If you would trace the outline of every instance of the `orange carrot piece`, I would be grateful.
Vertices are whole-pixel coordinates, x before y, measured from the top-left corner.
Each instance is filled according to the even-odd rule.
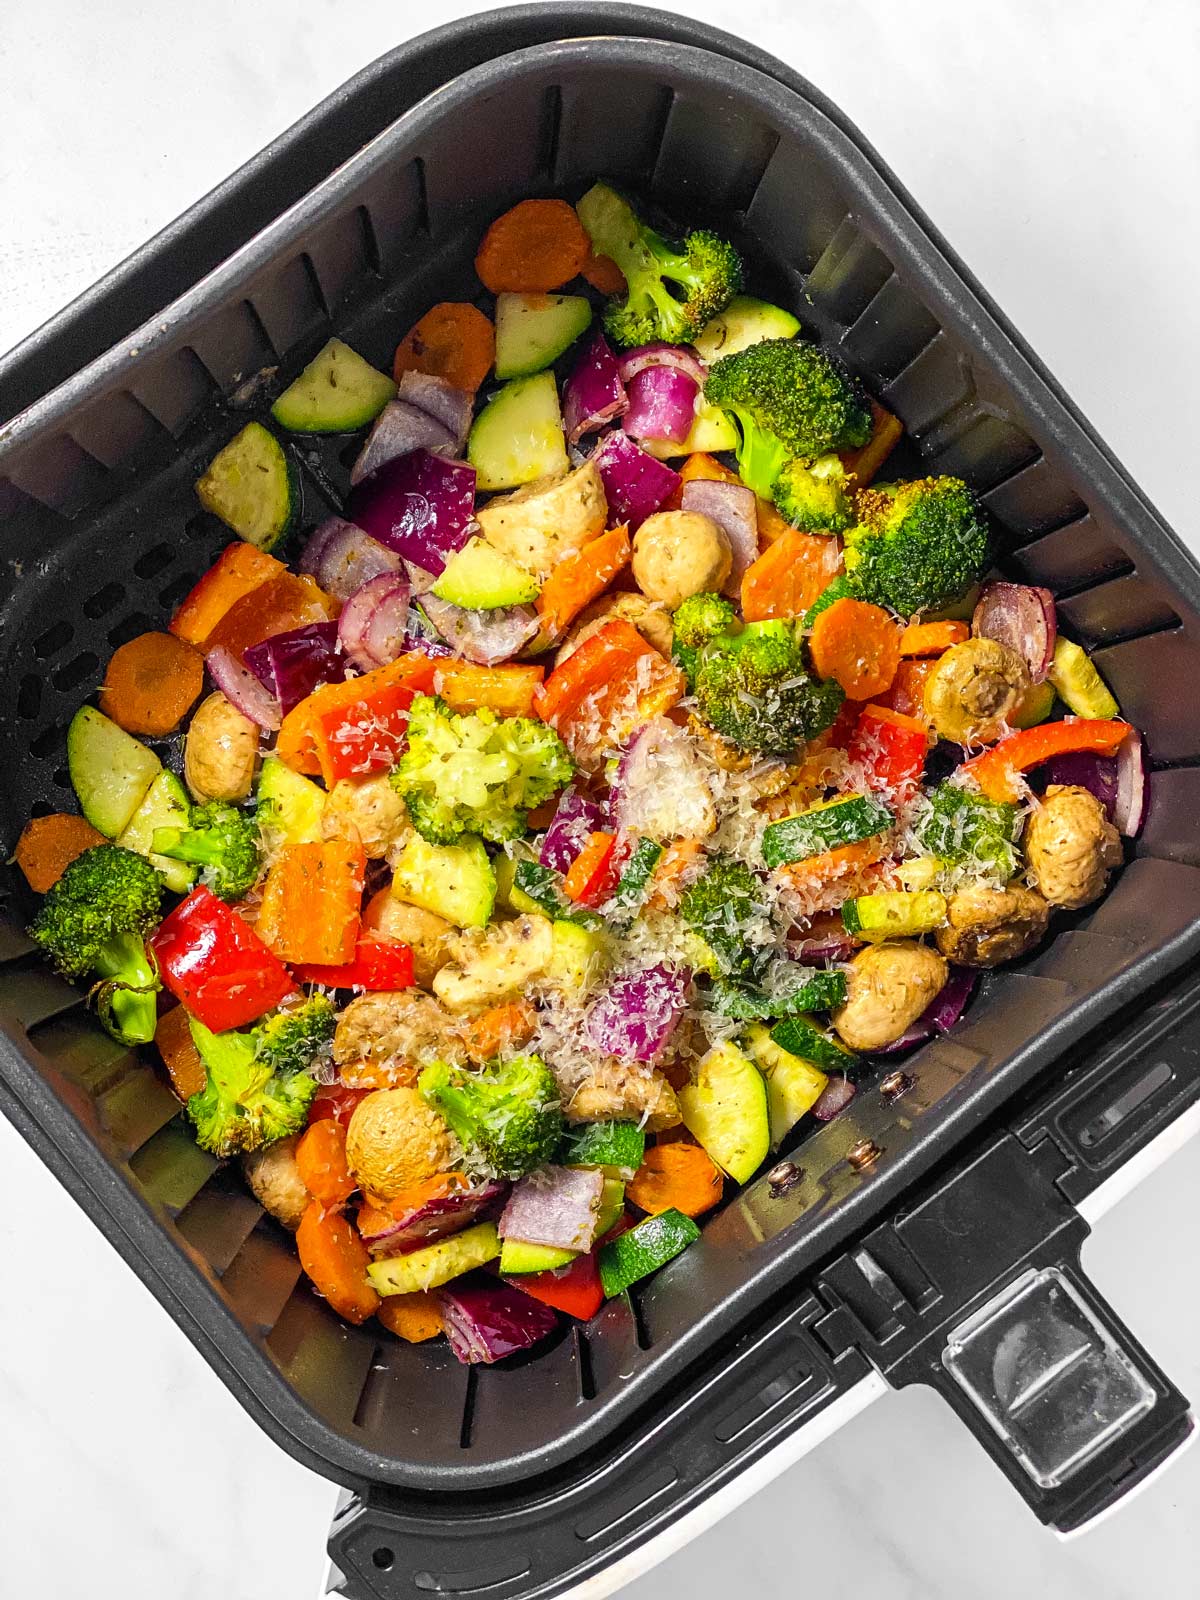
[[[376,1314],[379,1321],[390,1332],[409,1343],[424,1342],[441,1334],[444,1330],[440,1308],[435,1294],[428,1290],[384,1296]]]
[[[695,1144],[680,1141],[653,1146],[646,1150],[642,1165],[627,1186],[626,1197],[643,1211],[655,1215],[675,1208],[690,1217],[699,1216],[717,1204],[722,1197],[723,1181],[722,1175],[705,1151]]]
[[[432,307],[407,333],[396,348],[392,375],[398,383],[405,371],[413,371],[441,378],[456,387],[473,394],[481,385],[495,363],[495,334],[492,322],[472,304],[459,302],[441,302]]]
[[[258,935],[282,960],[299,964],[345,965],[353,959],[360,925],[361,902],[366,870],[366,856],[361,846],[343,839],[323,842],[285,845],[279,852],[265,879],[257,925]]]
[[[220,645],[240,659],[245,650],[276,634],[335,618],[339,609],[338,603],[321,589],[312,577],[284,572],[259,587],[232,605],[209,635],[205,647],[206,651]]]
[[[207,1073],[191,1034],[188,1013],[182,1005],[176,1005],[159,1017],[156,1026],[154,1041],[168,1073],[172,1088],[180,1100],[186,1102],[192,1095],[202,1092],[206,1085]]]
[[[318,1201],[313,1201],[306,1209],[296,1234],[297,1249],[302,1267],[318,1291],[338,1314],[352,1324],[360,1324],[376,1313],[381,1301],[366,1275],[371,1259],[361,1238],[345,1217],[336,1211],[326,1211]]]
[[[169,625],[169,631],[178,638],[204,650],[210,635],[230,608],[248,594],[287,570],[282,562],[245,541],[237,540],[225,548],[215,563],[200,579],[178,607]]]
[[[589,250],[589,256],[580,269],[580,273],[589,284],[601,293],[609,296],[622,294],[626,291],[627,283],[623,273],[615,261],[608,257]]]
[[[502,717],[528,717],[533,715],[534,699],[544,680],[544,668],[540,666],[509,664],[488,667],[450,658],[435,658],[434,689],[456,712],[466,713],[488,707]]]
[[[491,223],[475,257],[476,273],[491,292],[546,292],[560,287],[579,274],[591,254],[590,240],[573,207],[561,200],[524,200]]]
[[[358,1186],[346,1161],[346,1130],[336,1119],[329,1117],[312,1122],[297,1144],[295,1155],[300,1178],[313,1198],[329,1208],[336,1208],[345,1204]]]
[[[576,616],[590,603],[601,595],[631,560],[632,548],[627,527],[622,525],[604,532],[558,564],[546,580],[535,603],[547,644],[560,639]]]
[[[842,558],[838,540],[789,528],[752,563],[743,576],[741,591],[743,617],[746,622],[802,616],[829,584],[842,570]]]
[[[888,611],[866,602],[844,597],[817,615],[808,640],[813,665],[820,677],[836,681],[851,700],[867,700],[890,689],[899,664],[899,631]]]
[[[838,452],[846,472],[855,476],[856,487],[863,488],[870,484],[903,435],[903,423],[872,398],[868,398],[872,419],[872,432],[866,443],[861,447]]]
[[[14,859],[35,892],[44,894],[57,882],[68,865],[86,850],[109,842],[83,818],[72,814],[52,814],[32,819],[25,825],[17,844]]]
[[[488,1061],[506,1050],[518,1050],[530,1041],[537,1026],[537,1011],[529,1001],[519,1000],[491,1007],[468,1021],[464,1029],[464,1042],[468,1055],[475,1061],[481,1063]]]
[[[778,870],[786,876],[794,891],[812,894],[837,884],[840,898],[851,897],[860,890],[864,871],[873,868],[890,852],[892,844],[886,835],[878,835],[789,864]]]
[[[924,710],[924,690],[925,684],[936,663],[935,659],[901,659],[892,688],[884,695],[876,698],[894,711],[921,721],[927,721]]]
[[[147,632],[128,641],[116,650],[107,667],[99,704],[100,710],[130,734],[160,737],[175,731],[201,694],[204,681],[204,658],[195,647],[169,633]]]
[[[700,838],[681,838],[668,845],[658,863],[653,875],[651,892],[647,900],[647,909],[658,910],[673,907],[677,902],[682,880],[689,868],[699,858],[704,844]]]
[[[902,657],[931,657],[940,655],[952,646],[965,641],[970,637],[970,626],[963,621],[935,621],[931,622],[910,624],[903,629],[900,639],[900,653]]]

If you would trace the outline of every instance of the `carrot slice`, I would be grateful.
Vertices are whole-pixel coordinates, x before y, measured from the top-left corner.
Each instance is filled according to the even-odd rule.
[[[789,528],[752,563],[743,576],[741,591],[743,617],[746,622],[802,616],[833,579],[842,572],[842,557],[838,540]]]
[[[378,1319],[388,1331],[409,1343],[420,1343],[436,1337],[445,1330],[436,1295],[429,1291],[410,1292],[383,1297],[376,1315]]]
[[[592,601],[599,597],[631,559],[632,549],[627,527],[619,526],[603,533],[560,562],[546,580],[536,603],[547,644],[560,639],[576,616]]]
[[[359,930],[362,894],[367,860],[361,846],[341,839],[316,843],[285,845],[279,852],[264,883],[256,933],[283,960],[299,964],[344,965],[353,959]]]
[[[190,1030],[189,1014],[182,1005],[176,1005],[159,1017],[156,1027],[154,1041],[169,1075],[173,1090],[182,1102],[205,1089],[207,1075]]]
[[[580,269],[580,273],[591,286],[606,295],[623,294],[628,286],[623,273],[615,261],[606,256],[597,254],[590,250],[588,257]]]
[[[512,664],[489,667],[451,658],[436,658],[433,688],[456,712],[467,713],[488,707],[502,717],[528,717],[533,714],[534,698],[544,679],[544,667]]]
[[[963,621],[936,621],[911,624],[903,629],[900,639],[900,652],[902,657],[931,657],[939,655],[954,645],[966,641],[970,636],[970,626]]]
[[[813,665],[820,676],[837,682],[851,700],[865,700],[886,692],[893,683],[899,663],[899,630],[887,611],[867,602],[845,598],[835,602],[819,614],[813,625],[809,645]]]
[[[872,420],[872,433],[863,446],[838,452],[847,474],[853,474],[859,489],[870,484],[903,435],[903,423],[874,399],[868,399]]]
[[[295,1155],[300,1177],[312,1197],[327,1207],[336,1208],[345,1204],[358,1186],[346,1162],[346,1131],[336,1119],[329,1117],[312,1122],[298,1142]]]
[[[864,872],[875,867],[893,848],[887,835],[880,835],[825,852],[788,865],[780,869],[794,891],[812,896],[836,886],[837,896],[832,903],[851,897],[864,888]]]
[[[627,1187],[627,1198],[642,1210],[654,1215],[675,1208],[690,1217],[696,1217],[715,1206],[722,1197],[723,1177],[704,1150],[697,1145],[681,1141],[652,1146],[645,1152],[643,1163]]]
[[[108,665],[99,704],[102,712],[130,734],[160,737],[174,731],[198,699],[204,686],[204,658],[194,646],[169,633],[147,632],[128,641],[116,650]]]
[[[524,999],[491,1007],[468,1021],[464,1030],[464,1044],[468,1054],[473,1060],[481,1063],[489,1060],[506,1050],[518,1050],[530,1041],[537,1026],[537,1012],[531,1003]]]
[[[45,894],[60,877],[70,863],[87,849],[109,842],[83,818],[70,814],[52,814],[31,819],[24,828],[16,847],[14,858],[33,891]]]
[[[492,369],[495,357],[495,334],[492,322],[473,305],[463,302],[441,302],[432,307],[407,333],[396,348],[392,373],[398,383],[405,371],[413,371],[441,378],[456,387],[471,393],[477,390]]]
[[[561,200],[526,200],[509,210],[489,225],[474,262],[479,279],[493,292],[546,292],[560,287],[578,274],[592,253],[589,238],[573,207]]]
[[[376,1313],[380,1305],[380,1299],[366,1276],[370,1258],[361,1238],[345,1217],[336,1211],[326,1211],[318,1201],[313,1201],[306,1209],[296,1234],[297,1249],[302,1267],[318,1291],[338,1314],[352,1324],[360,1324]]]

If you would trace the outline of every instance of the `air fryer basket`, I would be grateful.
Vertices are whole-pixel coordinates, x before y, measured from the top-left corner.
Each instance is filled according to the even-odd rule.
[[[289,379],[334,328],[370,359],[385,366],[396,337],[432,300],[476,293],[470,258],[483,222],[525,194],[576,194],[598,172],[631,185],[680,218],[705,217],[738,233],[752,264],[751,290],[790,302],[903,420],[927,469],[962,474],[984,497],[1000,533],[1005,571],[1055,590],[1066,627],[1092,648],[1127,717],[1146,732],[1156,768],[1150,822],[1107,898],[1018,968],[991,975],[961,1028],[905,1064],[916,1085],[897,1105],[869,1092],[804,1144],[804,1181],[781,1198],[759,1179],[708,1224],[701,1241],[645,1287],[534,1359],[487,1370],[460,1368],[444,1348],[412,1347],[340,1324],[302,1282],[292,1246],[227,1172],[194,1146],[155,1067],[104,1037],[70,988],[44,972],[14,922],[0,944],[0,1104],[85,1204],[243,1402],[285,1446],[334,1480],[424,1492],[508,1486],[595,1454],[761,1309],[890,1206],[1011,1096],[1130,999],[1183,964],[1200,943],[1200,704],[1180,690],[1200,669],[1200,580],[1174,535],[1000,325],[910,209],[870,150],[812,99],[741,63],[677,43],[599,37],[515,52],[466,73],[400,119],[149,324],[22,415],[0,436],[0,504],[8,558],[0,623],[0,761],[8,775],[0,815],[8,844],[30,811],[68,803],[63,730],[117,643],[160,621],[229,538],[198,509],[190,484],[254,399],[245,383],[266,367]],[[337,443],[300,448],[307,524],[325,514],[330,484],[346,484]],[[865,1137],[883,1153],[860,1172],[844,1156]]]

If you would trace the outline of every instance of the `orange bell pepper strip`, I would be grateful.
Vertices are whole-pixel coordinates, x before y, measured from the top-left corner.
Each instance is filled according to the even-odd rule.
[[[578,764],[593,767],[605,749],[620,744],[637,725],[671,709],[687,692],[684,674],[647,643],[632,625],[620,618],[607,622],[552,673],[535,698],[536,713],[555,728]]]
[[[843,571],[843,563],[839,539],[789,529],[766,549],[743,574],[741,593],[743,617],[746,622],[802,616],[835,577]]]
[[[622,525],[599,535],[557,565],[546,580],[536,602],[545,643],[551,644],[560,639],[575,618],[590,602],[599,597],[631,560],[632,548],[627,527]]]
[[[206,652],[221,645],[239,659],[245,650],[277,634],[334,618],[340,610],[337,602],[320,588],[312,577],[284,571],[256,588],[232,605],[209,634],[205,643]]]
[[[605,831],[596,831],[591,833],[583,848],[572,863],[564,878],[563,891],[574,902],[589,906],[603,903],[616,887],[617,875],[616,866],[617,834]]]
[[[322,685],[285,716],[277,738],[275,753],[297,772],[321,775],[330,787],[341,778],[361,776],[392,766],[403,747],[408,709],[415,694],[432,692],[438,660],[418,652],[411,652],[386,665],[339,684]]]
[[[970,627],[966,622],[950,620],[910,624],[903,629],[900,638],[900,655],[906,658],[935,657],[943,653],[954,645],[966,641],[970,636]]]
[[[231,608],[270,580],[285,574],[288,570],[282,562],[242,540],[235,540],[222,553],[215,563],[199,580],[179,605],[169,625],[169,631],[177,637],[202,649],[206,647],[210,636]]]
[[[963,764],[959,771],[973,778],[987,797],[994,800],[1013,802],[1021,796],[1021,774],[1060,754],[1089,752],[1112,755],[1132,730],[1129,724],[1118,719],[1109,720],[1068,718],[1010,734],[983,754]]]
[[[866,443],[857,449],[849,449],[837,452],[846,472],[854,475],[856,487],[861,488],[870,484],[903,435],[903,425],[897,417],[889,412],[874,399],[869,397],[868,401],[872,419],[872,432]]]
[[[354,961],[360,925],[361,904],[367,861],[362,846],[341,839],[327,842],[284,845],[265,878],[257,927],[258,935],[279,958],[298,965],[345,966]]]
[[[484,708],[491,709],[500,717],[530,717],[533,713],[535,695],[543,683],[545,672],[543,666],[514,664],[483,666],[452,658],[436,658],[433,689],[455,712],[468,713]]]

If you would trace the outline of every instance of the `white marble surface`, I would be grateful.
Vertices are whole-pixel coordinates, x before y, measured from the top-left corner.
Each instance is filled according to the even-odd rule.
[[[796,64],[859,122],[1184,536],[1199,549],[1192,456],[1200,422],[1192,373],[1199,342],[1196,78],[1200,72],[1200,15],[1190,0],[1155,0],[1132,13],[1124,1],[1013,0],[985,7],[956,0],[845,0],[808,8],[783,0],[695,1],[692,12],[750,37]],[[166,1316],[8,1126],[0,1123],[0,1588],[4,1600],[159,1600],[312,1600],[334,1491],[281,1453],[249,1421]],[[374,55],[467,7],[391,0],[209,1],[6,0],[0,21],[0,349],[17,340]],[[868,1592],[895,1600],[1002,1600],[1027,1591],[1063,1600],[1179,1600],[1196,1593],[1200,1449],[1089,1537],[1064,1546],[1040,1530],[984,1457],[931,1395],[912,1393],[887,1398],[718,1528],[628,1591],[631,1597],[819,1594],[838,1600]],[[1198,1398],[1200,1151],[1193,1144],[1102,1223],[1086,1257],[1098,1283],[1179,1384]]]

